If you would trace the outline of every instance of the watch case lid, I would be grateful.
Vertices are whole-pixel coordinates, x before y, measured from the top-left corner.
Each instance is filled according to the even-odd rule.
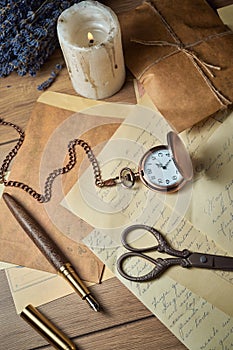
[[[192,179],[193,175],[193,169],[192,164],[189,153],[188,152],[183,142],[179,136],[175,132],[171,131],[167,134],[167,142],[168,146],[172,153],[173,159],[174,162],[180,173],[183,177],[184,179],[188,181]]]

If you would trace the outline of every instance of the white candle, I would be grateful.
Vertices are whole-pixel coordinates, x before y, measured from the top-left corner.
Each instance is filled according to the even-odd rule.
[[[73,86],[77,93],[87,98],[102,99],[111,96],[121,88],[125,79],[125,67],[122,49],[120,25],[116,14],[109,8],[95,1],[88,0],[75,4],[63,12],[58,19],[57,31],[60,44]]]

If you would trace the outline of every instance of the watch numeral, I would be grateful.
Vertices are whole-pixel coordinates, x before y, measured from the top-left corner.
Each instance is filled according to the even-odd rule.
[[[168,179],[166,179],[166,184],[169,184],[170,182],[170,180]]]
[[[152,174],[152,169],[147,169],[146,172],[148,175],[151,174]]]
[[[158,155],[159,157],[163,157],[163,153],[161,152],[159,152]]]
[[[160,177],[158,180],[158,183],[162,184],[163,182],[163,181]]]
[[[177,180],[177,176],[175,174],[172,178],[173,180]]]

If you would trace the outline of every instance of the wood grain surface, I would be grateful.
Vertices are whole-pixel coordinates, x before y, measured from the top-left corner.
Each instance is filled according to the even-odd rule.
[[[90,288],[102,306],[102,312],[96,313],[87,307],[85,303],[74,293],[64,298],[56,300],[46,305],[37,308],[45,315],[60,329],[74,341],[78,349],[98,349],[105,350],[114,349],[118,350],[122,349],[127,350],[133,349],[137,350],[142,349],[171,349],[182,350],[187,349],[178,340],[175,336],[170,333],[165,326],[160,323],[129,290],[120,283],[115,277],[104,282],[100,285],[96,285]],[[38,334],[16,314],[13,304],[8,284],[4,272],[0,271],[1,286],[0,290],[1,306],[0,320],[1,330],[1,349],[15,350],[38,349],[52,349],[52,346],[46,346],[46,341]]]
[[[157,318],[152,315],[136,297],[115,278],[113,278],[98,285],[92,286],[91,290],[103,307],[103,311],[99,313],[93,312],[75,293],[42,306],[38,308],[59,328],[75,341],[78,349],[85,350],[89,349],[102,350],[128,350],[132,349],[137,350],[151,349],[164,350],[183,350],[187,348],[177,340],[177,339]],[[37,90],[37,86],[47,79],[55,65],[63,60],[59,48],[49,59],[35,78],[28,76],[20,77],[13,73],[8,77],[0,80],[0,116],[25,128],[36,100],[42,94]],[[0,349],[9,350],[52,349],[43,338],[39,335],[17,315],[4,271],[0,271]],[[18,135],[15,131],[0,128],[0,162],[8,150],[10,150]],[[75,95],[65,67],[49,90]],[[127,82],[121,91],[107,101],[115,101],[136,103],[132,83],[132,76],[128,74]],[[138,0],[106,0],[102,2],[111,7],[118,13],[134,7],[143,2]],[[207,0],[215,7],[222,7],[233,3],[229,0]]]

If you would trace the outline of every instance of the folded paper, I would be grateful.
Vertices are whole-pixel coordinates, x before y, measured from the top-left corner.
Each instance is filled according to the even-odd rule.
[[[142,84],[156,106],[169,122],[177,131],[181,131],[193,125],[220,110],[227,108],[233,102],[233,85],[232,81],[233,67],[233,32],[223,24],[216,12],[203,0],[191,1],[193,0],[165,1],[154,0],[145,2],[135,9],[120,15],[126,64],[131,71]]]
[[[5,190],[20,199],[46,230],[63,251],[70,259],[82,279],[92,282],[100,282],[103,271],[103,265],[80,241],[77,236],[80,231],[84,234],[91,232],[92,227],[83,221],[69,214],[64,212],[59,204],[64,193],[54,191],[51,201],[45,206],[39,203],[22,190],[14,188],[8,188]],[[35,107],[26,129],[25,134],[26,135],[24,143],[16,157],[13,164],[10,175],[10,179],[20,181],[28,184],[40,192],[40,182],[43,175],[41,164],[43,160],[54,133],[59,126],[73,115],[72,111],[52,106],[43,102],[38,102]],[[36,269],[54,273],[55,271],[22,230],[10,213],[2,199],[0,205],[1,215],[6,219],[1,221],[0,226],[0,260]],[[89,115],[84,115],[76,116],[76,130],[81,131],[81,124],[85,134],[85,139],[93,145],[96,143],[101,143],[109,139],[118,126],[120,119]],[[86,155],[81,149],[78,154],[77,169],[67,175],[70,175],[63,178],[64,182],[64,191],[71,186],[77,180],[78,172],[78,166]],[[58,157],[60,156],[61,163],[65,162],[65,157],[62,158],[62,153],[67,151],[67,143],[64,148],[51,148],[51,152]],[[54,163],[56,157],[50,157],[48,167],[45,171],[47,176],[53,166],[57,167]],[[66,218],[60,227],[56,220],[67,214]],[[83,99],[79,98],[75,110],[79,110],[80,104]],[[101,133],[98,132],[98,127],[94,127],[99,124],[101,129]],[[75,131],[74,124],[70,129]],[[68,97],[66,103],[69,105]],[[86,108],[91,107],[85,104]],[[80,136],[79,132],[76,137]],[[43,182],[41,186],[43,189]]]

